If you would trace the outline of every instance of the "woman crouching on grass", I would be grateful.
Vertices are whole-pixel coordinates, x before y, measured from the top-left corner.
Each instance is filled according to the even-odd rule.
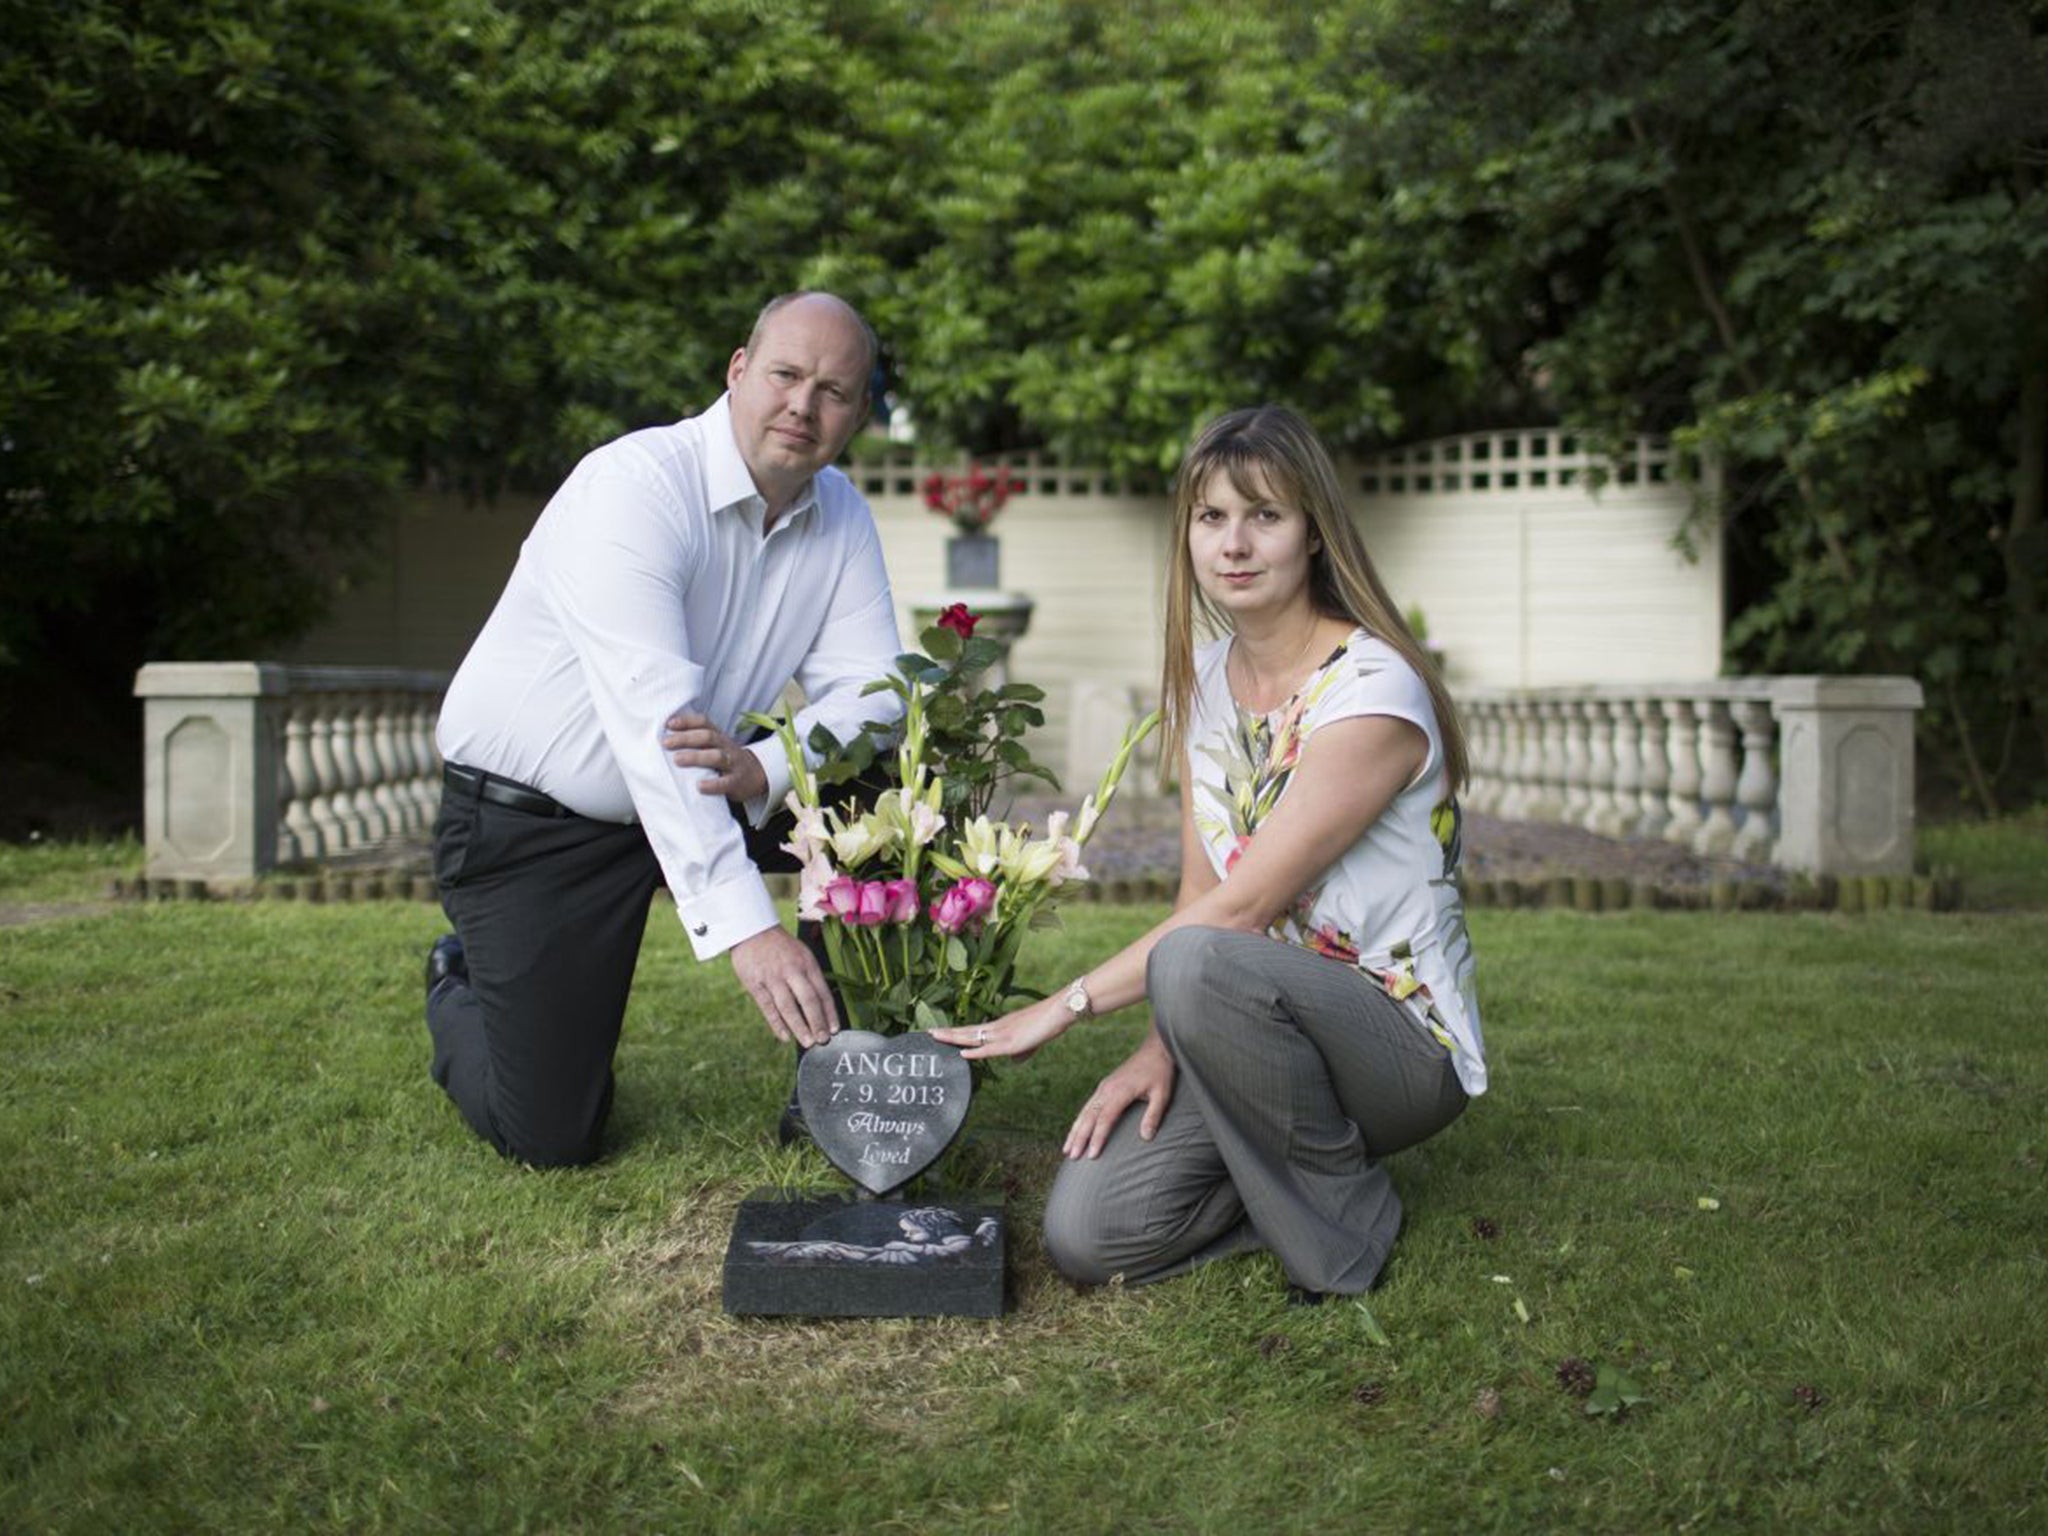
[[[1046,1247],[1059,1270],[1078,1283],[1160,1280],[1231,1252],[1270,1248],[1293,1285],[1308,1293],[1361,1293],[1373,1285],[1400,1227],[1401,1201],[1379,1160],[1446,1127],[1486,1085],[1470,943],[1454,884],[1465,749],[1449,695],[1381,584],[1348,516],[1332,462],[1307,423],[1284,407],[1234,411],[1209,425],[1188,452],[1177,480],[1174,560],[1168,588],[1162,760],[1180,767],[1183,870],[1174,914],[1058,994],[981,1027],[934,1031],[973,1059],[1027,1056],[1082,1018],[1149,1000],[1154,1027],[1134,1053],[1100,1083],[1074,1120],[1045,1217]],[[1195,646],[1196,611],[1221,638]]]

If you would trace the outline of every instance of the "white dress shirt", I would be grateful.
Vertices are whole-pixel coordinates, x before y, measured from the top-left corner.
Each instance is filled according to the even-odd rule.
[[[872,514],[849,479],[825,468],[764,537],[765,504],[735,443],[727,396],[699,416],[627,435],[587,455],[547,505],[524,544],[508,585],[449,686],[436,739],[444,759],[533,786],[584,817],[643,825],[698,958],[710,958],[777,923],[777,915],[724,797],[698,791],[707,770],[674,766],[660,744],[666,719],[679,708],[698,710],[723,730],[744,735],[743,712],[772,710],[793,676],[810,701],[796,719],[799,741],[819,722],[845,741],[868,719],[892,719],[890,694],[861,697],[861,687],[892,669],[901,644]],[[745,809],[757,827],[790,788],[789,764],[772,736],[752,745],[770,787]]]

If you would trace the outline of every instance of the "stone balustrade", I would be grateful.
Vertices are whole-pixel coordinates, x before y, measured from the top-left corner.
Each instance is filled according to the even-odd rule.
[[[395,669],[298,666],[249,662],[146,664],[138,674],[134,693],[144,701],[144,824],[148,878],[233,884],[284,867],[371,854],[423,836],[439,806],[440,763],[433,732],[449,674]]]
[[[1914,717],[1923,699],[1912,678],[1782,676],[1663,685],[1605,685],[1525,690],[1459,689],[1473,767],[1467,802],[1474,810],[1505,818],[1569,823],[1611,837],[1660,837],[1698,852],[1820,875],[1905,874],[1913,869]],[[236,663],[152,663],[139,671],[135,692],[145,702],[145,833],[149,879],[235,885],[280,868],[342,862],[420,841],[438,808],[440,764],[433,733],[448,674],[405,670]],[[1078,787],[1094,778],[1143,699],[1134,689],[1091,690],[1078,700],[1070,777]]]
[[[1903,677],[1776,676],[1664,685],[1606,685],[1525,690],[1459,689],[1473,776],[1466,800],[1474,810],[1507,818],[1568,823],[1610,837],[1660,837],[1696,852],[1820,875],[1909,874],[1914,860],[1914,715],[1923,702],[1920,684]]]

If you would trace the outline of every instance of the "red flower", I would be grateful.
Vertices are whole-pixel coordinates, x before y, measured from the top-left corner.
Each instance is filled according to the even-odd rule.
[[[965,603],[956,603],[944,608],[937,620],[938,626],[954,632],[964,640],[971,637],[980,617],[971,612]]]
[[[950,520],[965,534],[979,533],[992,521],[1012,495],[1021,494],[1027,489],[1026,480],[1000,467],[993,473],[974,463],[967,474],[951,476],[935,473],[925,479],[921,486],[924,501],[929,510]]]

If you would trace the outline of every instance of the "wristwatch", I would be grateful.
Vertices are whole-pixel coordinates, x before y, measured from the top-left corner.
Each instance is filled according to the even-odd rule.
[[[1092,1017],[1094,1013],[1093,1005],[1087,989],[1085,975],[1075,978],[1065,996],[1065,1003],[1072,1023],[1077,1023]]]

